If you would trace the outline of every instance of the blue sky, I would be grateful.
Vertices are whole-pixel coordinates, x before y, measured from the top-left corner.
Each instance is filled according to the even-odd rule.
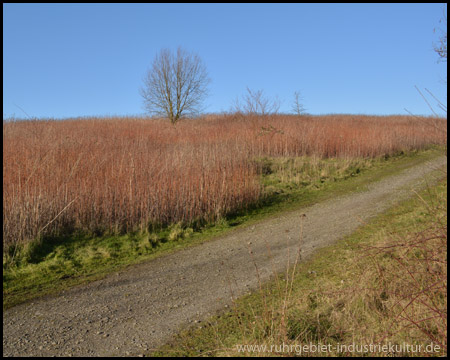
[[[179,46],[197,53],[205,63],[211,79],[210,94],[205,103],[207,112],[228,111],[234,99],[245,94],[246,87],[255,90],[263,89],[267,96],[282,100],[281,112],[291,112],[294,91],[301,91],[304,106],[310,114],[344,113],[363,114],[406,114],[405,108],[416,114],[431,114],[430,110],[414,87],[427,88],[446,104],[446,63],[440,62],[432,46],[439,40],[439,22],[444,4],[158,4],[3,4],[3,116],[26,117],[24,112],[33,117],[62,118],[76,116],[141,115],[145,113],[139,90],[144,76],[155,56],[163,48],[175,49]]]

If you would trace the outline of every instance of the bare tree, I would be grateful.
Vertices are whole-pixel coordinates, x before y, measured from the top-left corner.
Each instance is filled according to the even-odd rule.
[[[445,29],[445,31],[441,29],[440,30],[442,31],[442,35],[439,40],[439,44],[438,45],[434,45],[434,49],[435,51],[439,56],[442,61],[446,62],[447,60],[447,19],[446,8],[444,5],[443,12],[443,16],[440,20],[439,22],[444,25]]]
[[[196,54],[190,53],[179,47],[175,55],[168,49],[163,49],[160,53],[156,55],[151,68],[144,79],[144,86],[139,90],[144,100],[144,106],[149,113],[168,117],[173,125],[183,117],[196,115],[202,111],[202,104],[208,93],[208,86],[210,82],[206,69],[201,60]]]
[[[279,110],[281,104],[278,98],[271,100],[265,96],[263,90],[253,91],[247,87],[247,93],[242,98],[242,103],[237,97],[232,106],[233,110],[237,112],[254,115],[259,115],[263,116],[271,114],[276,114]]]
[[[303,99],[300,95],[300,93],[296,91],[294,93],[294,101],[292,106],[292,110],[298,115],[302,115],[305,111],[306,110],[301,102]]]

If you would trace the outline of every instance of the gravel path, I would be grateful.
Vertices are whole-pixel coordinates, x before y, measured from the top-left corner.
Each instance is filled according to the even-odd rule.
[[[425,175],[433,169],[446,164],[446,157],[440,157],[370,185],[367,191],[354,193],[263,221],[253,226],[241,229],[201,245],[180,251],[136,266],[98,281],[62,292],[58,296],[43,298],[30,303],[17,306],[4,312],[3,319],[3,356],[112,356],[139,355],[165,342],[182,327],[202,320],[231,304],[230,287],[236,297],[259,287],[253,261],[249,253],[250,246],[262,280],[268,279],[274,271],[285,271],[288,255],[294,260],[300,235],[300,215],[306,214],[303,223],[302,258],[306,258],[316,249],[327,245],[351,233],[365,220],[383,211],[401,199],[412,195],[411,186],[417,188],[424,185]],[[269,245],[272,261],[267,257]]]

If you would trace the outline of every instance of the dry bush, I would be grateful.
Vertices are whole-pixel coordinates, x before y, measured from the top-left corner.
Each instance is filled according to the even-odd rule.
[[[380,335],[378,341],[383,341],[407,334],[410,343],[424,343],[424,338],[430,343],[437,344],[443,353],[447,353],[447,199],[445,195],[426,202],[421,198],[426,207],[427,227],[423,230],[411,233],[404,237],[393,233],[385,244],[367,249],[374,261],[376,274],[376,290],[369,293],[376,307],[380,307],[390,318],[386,331]],[[383,259],[390,259],[388,263]]]
[[[445,119],[420,119],[403,116],[382,117],[333,115],[325,116],[294,116],[280,115],[262,118],[227,114],[207,116],[179,123],[176,128],[163,119],[133,118],[97,118],[3,122],[3,227],[4,251],[12,245],[24,243],[44,235],[79,229],[94,232],[124,232],[134,230],[145,230],[156,225],[166,225],[179,222],[189,224],[215,221],[228,213],[255,203],[263,194],[257,177],[259,169],[253,158],[260,156],[291,156],[314,155],[318,157],[371,157],[438,144],[446,143],[446,134],[439,130],[445,127]]]
[[[238,322],[241,337],[235,346],[218,350],[220,356],[298,356],[300,345],[325,345],[330,347],[325,351],[301,352],[302,356],[437,356],[447,354],[447,204],[446,189],[432,192],[426,201],[419,197],[423,202],[412,212],[402,213],[395,218],[400,224],[377,230],[366,238],[362,236],[356,243],[350,242],[331,249],[314,263],[300,265],[301,271],[295,275],[298,256],[292,268],[287,263],[287,271],[282,282],[274,272],[275,284],[263,291],[261,283],[259,294],[262,306],[255,311],[244,313],[242,309],[235,307],[235,316]],[[303,246],[300,236],[299,249]]]

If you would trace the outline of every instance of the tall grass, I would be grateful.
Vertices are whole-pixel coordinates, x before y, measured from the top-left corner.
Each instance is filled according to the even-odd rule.
[[[226,214],[256,203],[264,194],[258,179],[261,167],[255,159],[262,156],[292,156],[313,155],[319,157],[372,157],[423,148],[429,145],[446,143],[445,119],[398,116],[385,117],[345,115],[311,116],[289,116],[285,115],[257,117],[228,114],[203,117],[178,123],[175,128],[165,119],[125,118],[99,118],[3,122],[3,237],[4,251],[47,235],[57,235],[68,231],[81,230],[95,233],[112,232],[142,231],[170,223],[198,224],[215,221]]]

